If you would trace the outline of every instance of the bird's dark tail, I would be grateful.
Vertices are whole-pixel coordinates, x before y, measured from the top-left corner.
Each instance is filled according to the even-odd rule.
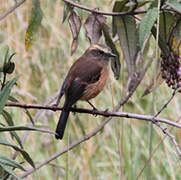
[[[62,139],[63,137],[67,122],[68,117],[70,112],[69,110],[70,109],[65,106],[67,105],[64,105],[64,107],[61,113],[58,124],[56,130],[56,136],[55,134],[56,139]]]

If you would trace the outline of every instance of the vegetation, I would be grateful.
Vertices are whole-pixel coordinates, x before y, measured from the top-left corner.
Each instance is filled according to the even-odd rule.
[[[126,0],[118,1],[94,0],[90,1],[48,0],[34,0],[30,1],[22,0],[17,1],[7,0],[1,3],[0,14],[0,78],[1,82],[0,101],[0,179],[20,179],[24,178],[31,179],[142,179],[180,179],[181,168],[180,164],[181,130],[180,117],[181,113],[180,108],[181,64],[181,4],[179,0],[156,0],[130,1]],[[118,57],[112,61],[110,70],[111,74],[106,87],[102,93],[91,101],[99,111],[93,112],[86,102],[77,102],[77,108],[72,109],[75,113],[71,113],[63,141],[57,141],[54,137],[54,133],[60,112],[59,108],[52,106],[55,102],[60,88],[70,66],[93,43],[107,43]],[[62,98],[60,106],[64,103]],[[99,116],[93,116],[94,112]],[[91,9],[96,7],[100,9]]]

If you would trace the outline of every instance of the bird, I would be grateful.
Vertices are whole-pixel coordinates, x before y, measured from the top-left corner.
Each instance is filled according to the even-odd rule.
[[[112,53],[111,49],[106,45],[102,44],[92,44],[85,52],[70,68],[61,88],[57,101],[55,105],[58,106],[60,102],[61,97],[65,94],[65,100],[56,130],[56,134],[55,135],[56,139],[60,139],[60,141],[63,137],[67,122],[68,117],[70,112],[70,107],[71,107],[79,100],[87,101],[94,109],[95,107],[88,101],[91,99],[97,96],[103,89],[106,83],[109,73],[109,67],[108,62],[111,57],[114,58],[116,57],[116,54]]]

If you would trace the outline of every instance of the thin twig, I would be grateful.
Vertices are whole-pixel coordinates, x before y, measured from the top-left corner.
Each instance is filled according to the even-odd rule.
[[[64,2],[73,6],[74,7],[76,7],[90,12],[103,15],[112,16],[119,16],[130,15],[134,15],[147,13],[147,11],[134,11],[134,9],[130,10],[132,11],[122,12],[109,12],[101,11],[97,9],[93,8],[89,8],[85,6],[78,4],[70,0],[63,0]],[[172,9],[168,9],[164,8],[160,10],[170,11],[174,11]]]
[[[151,159],[154,155],[158,149],[165,139],[166,139],[167,135],[165,134],[163,138],[161,139],[152,152],[150,157],[149,158],[146,162],[144,166],[139,173],[136,178],[136,180],[138,180],[141,175],[146,167],[151,161]],[[181,119],[181,118],[180,116],[176,122],[177,124]],[[168,130],[171,131],[173,130],[173,127],[172,127]]]
[[[73,6],[87,11],[98,14],[110,16],[118,16],[131,15],[142,14],[148,12],[146,11],[135,11],[119,12],[108,12],[100,11],[94,8],[89,8],[85,6],[78,4],[70,0],[62,0],[65,2]]]
[[[175,89],[172,94],[172,95],[169,99],[162,107],[156,114],[154,117],[158,117],[158,116],[168,105],[172,100],[173,99],[175,95],[177,90]]]
[[[15,3],[15,5],[2,14],[0,16],[0,20],[4,19],[6,17],[10,14],[17,8],[25,2],[27,0],[19,0],[19,1]]]
[[[180,158],[181,158],[181,150],[176,140],[175,136],[170,133],[168,129],[161,126],[160,122],[157,122],[155,119],[167,106],[171,101],[174,97],[176,93],[176,90],[174,90],[171,97],[170,98],[166,104],[164,104],[160,111],[155,115],[153,119],[153,123],[159,127],[162,131],[162,132],[168,136],[171,140],[172,142],[175,146],[177,152]]]

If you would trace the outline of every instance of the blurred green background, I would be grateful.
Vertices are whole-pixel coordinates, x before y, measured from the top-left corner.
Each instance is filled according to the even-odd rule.
[[[98,179],[102,180],[121,179],[126,179],[131,180],[136,178],[144,166],[146,166],[143,171],[139,179],[153,179],[157,180],[170,179],[181,179],[181,171],[180,162],[173,144],[167,137],[161,144],[151,158],[151,164],[146,163],[149,157],[149,150],[151,145],[150,138],[152,142],[152,150],[154,150],[160,142],[164,135],[157,127],[154,126],[152,136],[150,132],[151,127],[149,122],[131,119],[117,118],[113,118],[100,133],[45,166],[26,178],[28,179],[41,179],[45,180],[54,179]],[[63,7],[63,2],[60,0],[41,0],[41,6],[43,13],[43,21],[36,40],[32,47],[26,53],[24,43],[25,35],[31,10],[31,1],[27,1],[8,16],[0,22],[0,65],[2,65],[5,52],[8,45],[11,53],[16,52],[14,60],[16,66],[15,73],[20,75],[17,84],[12,90],[13,94],[20,102],[29,103],[42,104],[56,93],[60,88],[68,70],[72,64],[85,50],[89,46],[89,42],[86,37],[84,28],[82,26],[79,38],[79,47],[72,57],[70,51],[72,39],[71,33],[67,21],[62,25]],[[35,132],[31,132],[25,142],[24,149],[30,154],[36,165],[45,160],[52,155],[61,150],[68,144],[68,137],[71,142],[75,141],[96,128],[104,118],[100,116],[95,117],[91,115],[83,114],[71,114],[68,121],[68,125],[65,133],[65,137],[62,141],[58,141],[51,135]],[[150,115],[158,111],[171,95],[171,90],[163,83],[154,93],[141,98],[142,94],[151,81],[155,66],[154,62],[146,74],[141,84],[137,89],[133,97],[120,110],[139,114]],[[108,109],[111,111],[121,98],[123,88],[126,83],[127,73],[124,63],[121,56],[121,78],[117,81],[115,80],[112,71],[106,87],[101,94],[91,101],[98,109],[103,110]],[[57,123],[60,112],[44,111],[37,120],[36,125],[54,131]],[[160,116],[177,122],[180,113],[181,104],[179,95],[178,94]],[[26,114],[21,109],[13,107],[6,108],[11,114],[16,125],[27,125],[30,121]],[[105,11],[111,11],[114,1],[99,0],[85,1],[81,3],[89,7],[99,7]],[[0,4],[0,14],[10,8],[15,2],[11,0],[1,0]],[[145,59],[150,59],[155,50],[155,45],[153,39]],[[179,144],[181,144],[180,132],[177,128],[171,131],[176,137]],[[2,146],[0,150],[10,157],[14,151],[8,150]],[[78,102],[78,107],[87,108],[91,108],[86,102]],[[84,23],[88,13],[79,10],[79,16],[81,13]],[[30,110],[33,117],[38,110]],[[24,159],[18,155],[17,159],[20,163]],[[18,132],[19,136],[23,136],[24,132]],[[111,17],[107,17],[108,22],[111,22]],[[7,132],[7,139],[12,142]],[[2,117],[0,115],[0,121],[4,121]],[[28,164],[24,166],[28,169]],[[4,133],[0,135],[4,137]],[[14,74],[9,77],[14,77]]]

